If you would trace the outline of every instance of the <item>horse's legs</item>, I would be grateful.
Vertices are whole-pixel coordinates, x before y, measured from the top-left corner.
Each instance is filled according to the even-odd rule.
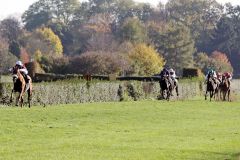
[[[26,84],[22,83],[22,89],[19,96],[18,101],[18,103],[22,103],[20,102],[23,101],[23,94],[25,89],[25,85]],[[21,106],[22,108],[22,105]]]
[[[230,101],[230,88],[228,91],[228,101]]]
[[[211,102],[212,95],[211,90],[209,94],[210,96],[210,100]]]
[[[220,90],[220,100],[224,101],[223,100],[223,92],[224,91]]]
[[[213,96],[213,91],[210,91],[210,102]]]
[[[19,102],[20,92],[19,94],[15,101],[16,101],[15,104],[15,106],[19,106]]]
[[[218,100],[218,90],[216,89],[214,93],[214,99],[217,100]]]
[[[23,106],[23,97],[21,97],[21,102],[20,105],[22,109]]]
[[[161,90],[161,96],[163,100],[166,100],[168,98],[168,94],[166,90]]]
[[[225,91],[222,91],[222,101],[226,100],[225,99]]]
[[[163,91],[164,90],[160,89],[160,93],[162,100],[163,98]]]
[[[206,90],[205,96],[205,100],[207,100],[207,95],[208,91]]]
[[[218,89],[216,89],[214,95],[215,100],[217,100],[218,102],[219,98],[219,93]]]
[[[31,96],[32,94],[30,89],[26,92],[28,92],[28,106],[30,109],[31,105]]]
[[[166,90],[167,94],[167,99],[169,102],[170,98],[170,97],[172,93],[172,92],[168,90],[167,92]]]
[[[217,100],[220,101],[220,89],[218,88],[216,93],[217,95]]]
[[[176,88],[175,88],[177,95],[178,96],[179,96],[178,87],[177,83],[176,85]]]
[[[10,103],[12,103],[12,98],[14,90],[13,88],[11,94],[10,99]]]

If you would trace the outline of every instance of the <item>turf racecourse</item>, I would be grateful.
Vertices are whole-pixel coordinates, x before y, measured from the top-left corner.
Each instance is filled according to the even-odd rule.
[[[34,107],[30,109],[10,108],[0,108],[0,160],[16,160],[20,159],[25,160],[94,160],[195,160],[227,160],[234,159],[238,160],[240,155],[240,103],[235,102],[225,103],[194,100],[190,101],[183,101],[173,102],[151,101],[113,103],[98,103],[74,105],[67,105],[53,106],[44,108],[40,107]]]

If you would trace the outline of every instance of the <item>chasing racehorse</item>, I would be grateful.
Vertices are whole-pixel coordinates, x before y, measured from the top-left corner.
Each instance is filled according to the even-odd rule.
[[[161,76],[159,83],[160,83],[161,93],[161,97],[164,99],[169,100],[173,90],[176,89],[177,96],[179,95],[178,90],[178,84],[173,82],[167,75],[163,75],[165,76]]]
[[[30,109],[31,105],[32,88],[32,81],[30,77],[29,78],[29,85],[26,85],[26,82],[23,76],[20,71],[17,67],[14,67],[12,71],[13,81],[14,86],[11,93],[10,102],[12,102],[13,91],[14,92],[18,92],[19,94],[18,98],[16,100],[16,105],[17,107],[20,103],[21,108],[23,105],[23,96],[26,91],[28,95],[28,106]]]
[[[219,87],[220,91],[220,98],[224,101],[226,101],[226,97],[227,95],[227,100],[230,101],[230,81],[231,80],[227,79],[227,77],[223,76],[222,78],[222,82],[221,82]]]
[[[210,95],[210,102],[212,98],[215,97],[216,92],[217,94],[218,89],[218,85],[219,85],[217,81],[215,82],[214,78],[213,77],[209,77],[207,80],[207,86],[205,96],[205,100],[207,100],[207,94],[209,91]]]

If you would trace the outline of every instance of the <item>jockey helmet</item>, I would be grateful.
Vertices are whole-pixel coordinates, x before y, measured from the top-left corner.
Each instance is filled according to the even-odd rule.
[[[165,68],[163,68],[163,71],[169,71]]]
[[[168,71],[170,72],[174,72],[174,70],[172,68]]]
[[[222,73],[221,72],[217,72],[217,76],[222,76]]]
[[[23,66],[22,62],[21,61],[17,61],[16,64],[16,65]]]
[[[211,74],[215,73],[214,72],[213,69],[210,69],[209,72]]]
[[[231,76],[232,75],[228,72],[225,72],[224,75],[225,77],[230,78]]]

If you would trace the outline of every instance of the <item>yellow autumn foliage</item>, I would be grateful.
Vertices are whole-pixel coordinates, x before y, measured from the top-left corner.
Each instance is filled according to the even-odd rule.
[[[51,47],[56,57],[57,56],[62,56],[63,54],[63,48],[60,38],[49,28],[45,28],[46,27],[38,29],[37,28],[37,33],[41,35],[42,37]]]
[[[143,43],[141,43],[135,45],[133,50],[130,52],[129,57],[131,61],[134,74],[136,75],[143,76],[150,76],[159,73],[160,71],[163,67],[165,63],[164,58],[151,46],[149,46]]]

